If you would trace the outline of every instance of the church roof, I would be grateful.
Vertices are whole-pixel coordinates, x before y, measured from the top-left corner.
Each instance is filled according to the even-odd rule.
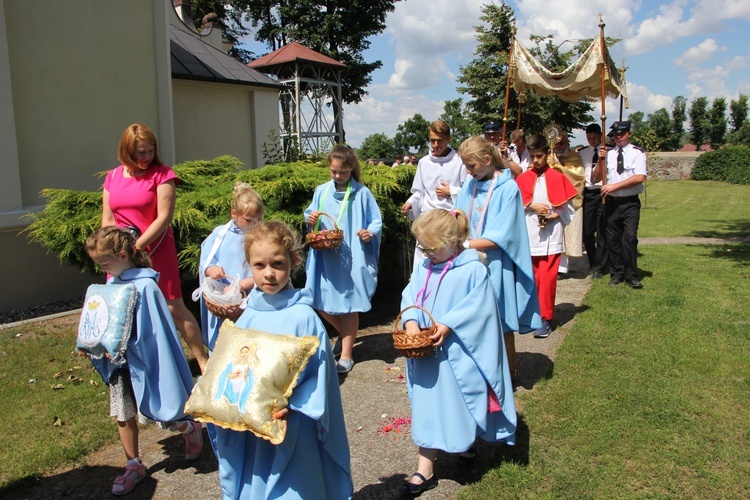
[[[258,69],[281,65],[289,62],[300,61],[312,62],[325,65],[340,67],[346,67],[346,65],[334,59],[315,51],[296,42],[291,42],[281,48],[249,63],[248,67]]]
[[[170,26],[170,45],[172,77],[184,79],[259,86],[278,88],[282,87],[277,81],[244,64],[219,50],[174,26]]]

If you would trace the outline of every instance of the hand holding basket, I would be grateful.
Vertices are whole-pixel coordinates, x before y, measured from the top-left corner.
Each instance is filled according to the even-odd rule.
[[[434,319],[429,311],[419,306],[413,305],[405,308],[399,313],[395,321],[393,333],[394,346],[400,353],[409,358],[417,358],[426,356],[433,352],[435,348],[434,343],[430,336],[434,335],[437,331],[437,327]],[[406,311],[413,308],[418,308],[425,312],[431,321],[431,326],[426,328],[420,327],[420,332],[416,334],[408,334],[405,329],[399,329],[399,325],[402,314]]]
[[[313,228],[306,236],[306,243],[312,248],[316,250],[325,250],[338,248],[342,244],[343,238],[343,230],[340,230],[335,220],[328,214],[324,212],[320,212],[319,215],[328,217],[334,223],[334,229],[324,229],[316,231]]]

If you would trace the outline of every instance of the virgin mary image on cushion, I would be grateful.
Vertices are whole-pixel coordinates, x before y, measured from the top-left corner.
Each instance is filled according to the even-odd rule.
[[[237,356],[233,361],[229,363],[219,376],[216,392],[213,399],[217,400],[223,397],[231,404],[237,405],[238,410],[241,414],[245,414],[246,410],[246,405],[253,386],[254,380],[252,369],[255,363],[256,348],[254,344],[245,344],[239,350]]]

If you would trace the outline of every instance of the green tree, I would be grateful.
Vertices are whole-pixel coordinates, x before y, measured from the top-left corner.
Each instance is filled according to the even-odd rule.
[[[510,46],[515,18],[513,9],[506,2],[499,5],[489,4],[482,6],[480,19],[485,24],[475,27],[476,37],[479,43],[475,52],[476,58],[461,68],[461,74],[457,79],[463,86],[458,86],[458,91],[472,97],[466,104],[476,125],[481,125],[490,119],[502,120],[505,106],[505,95]],[[524,97],[526,102],[522,105],[521,127],[529,133],[538,133],[553,120],[567,130],[581,128],[594,120],[589,114],[594,109],[590,103],[583,102],[568,104],[555,97],[543,97],[530,90]],[[566,67],[573,57],[578,54],[578,45],[573,51],[563,52],[553,44],[551,36],[536,36],[531,38],[536,47],[530,49],[550,70],[559,71]],[[518,128],[517,119],[518,101],[520,96],[511,90],[509,102],[507,131]]]
[[[750,146],[750,121],[745,121],[741,126],[739,130],[730,134],[729,142],[733,145],[739,145]]]
[[[685,133],[684,125],[687,118],[687,99],[683,96],[678,96],[673,99],[672,108],[672,128],[669,143],[669,149],[674,150],[680,149],[683,144],[683,137]]]
[[[229,55],[245,63],[247,63],[258,57],[254,53],[240,47],[240,39],[251,32],[244,26],[243,17],[243,10],[232,8],[232,2],[227,2],[212,0],[191,0],[193,18],[197,28],[201,28],[203,16],[209,16],[215,14],[216,23],[222,30],[224,36],[233,47],[229,50]]]
[[[244,22],[248,20],[253,28],[257,28],[255,40],[266,44],[271,51],[275,50],[288,43],[295,41],[345,64],[346,68],[342,72],[342,96],[345,103],[357,103],[368,93],[365,89],[372,79],[371,73],[382,66],[381,60],[366,62],[362,54],[370,47],[369,37],[384,31],[387,14],[393,11],[397,0],[229,0],[220,1],[193,0],[197,18],[209,11],[221,13],[230,33],[234,30],[247,34]]]
[[[669,113],[665,108],[661,108],[649,115],[647,120],[648,128],[652,131],[654,139],[654,143],[648,151],[665,151],[670,150],[669,143],[672,127],[672,125]]]
[[[451,147],[457,150],[459,145],[466,139],[472,135],[479,134],[481,131],[480,127],[473,123],[470,117],[470,112],[463,103],[462,97],[451,101],[446,101],[444,107],[444,111],[440,118],[448,123],[451,128]]]
[[[397,152],[402,152],[406,154],[413,151],[422,155],[427,153],[429,140],[429,127],[430,123],[420,114],[418,113],[401,124],[397,128],[397,132],[394,138],[395,145]]]
[[[738,100],[731,100],[730,105],[730,112],[731,132],[738,132],[740,129],[746,121],[748,116],[748,96],[744,94],[740,94]]]
[[[628,119],[631,123],[631,141],[638,146],[643,147],[644,142],[646,135],[648,132],[648,126],[645,120],[645,114],[641,111],[631,113],[628,117]]]
[[[360,160],[374,159],[379,158],[392,157],[395,153],[395,145],[394,140],[382,133],[375,133],[364,138],[361,145],[358,149],[358,156]]]
[[[725,97],[715,98],[708,114],[709,122],[709,140],[712,148],[717,149],[723,145],[724,145],[726,138],[728,121],[726,116],[727,103]]]
[[[700,151],[703,145],[709,136],[710,125],[708,115],[708,99],[705,97],[698,97],[693,100],[689,111],[690,127],[690,141],[696,146],[696,150]]]

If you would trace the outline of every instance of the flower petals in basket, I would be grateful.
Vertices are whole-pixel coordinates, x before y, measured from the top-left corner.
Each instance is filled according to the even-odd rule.
[[[306,236],[306,243],[312,248],[316,250],[325,250],[338,248],[341,244],[343,240],[343,230],[339,229],[336,221],[328,214],[320,211],[320,215],[324,215],[330,219],[334,225],[334,229],[311,230]]]
[[[402,310],[398,315],[395,321],[393,335],[394,347],[404,356],[410,358],[417,358],[427,356],[435,349],[433,341],[429,337],[437,332],[437,327],[431,314],[425,309],[419,306],[413,305]],[[399,325],[402,314],[406,311],[413,308],[418,308],[425,312],[431,321],[432,325],[427,328],[421,328],[418,334],[408,334],[405,329],[399,329]]]

